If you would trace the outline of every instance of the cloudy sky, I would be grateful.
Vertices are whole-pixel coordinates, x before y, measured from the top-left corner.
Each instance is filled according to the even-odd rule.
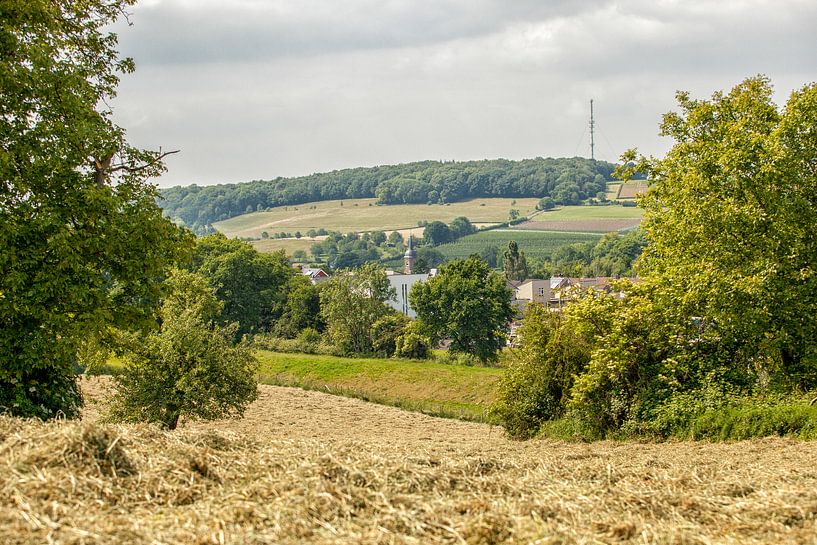
[[[130,142],[145,148],[181,149],[181,153],[168,157],[169,172],[159,180],[160,186],[233,182],[306,174],[336,169],[420,160],[589,156],[589,100],[596,101],[596,157],[613,161],[630,146],[657,156],[672,144],[657,135],[661,114],[674,108],[674,92],[683,88],[702,98],[760,72],[771,77],[780,105],[792,90],[817,79],[817,2],[813,0],[179,0],[144,0],[132,10],[131,25],[117,25],[122,54],[134,57],[138,71],[123,78],[115,108],[116,120],[128,130]]]

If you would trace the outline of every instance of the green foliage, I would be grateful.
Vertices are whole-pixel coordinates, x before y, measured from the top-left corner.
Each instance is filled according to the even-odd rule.
[[[507,249],[504,254],[504,259],[503,261],[505,278],[510,281],[521,281],[528,278],[528,269],[526,257],[524,252],[519,250],[518,245],[515,241],[509,241]]]
[[[545,210],[545,211],[553,209],[556,205],[555,201],[550,197],[544,197],[538,202],[537,209],[541,210]]]
[[[116,389],[112,402],[110,418],[116,421],[137,422],[156,422],[168,429],[175,429],[181,417],[211,419],[242,415],[246,407],[257,395],[256,377],[257,363],[247,343],[233,344],[237,325],[219,327],[213,323],[221,304],[206,279],[193,273],[178,271],[168,281],[172,291],[161,308],[162,325],[159,331],[145,336],[135,336],[125,343],[129,349],[128,360],[122,374],[115,376]]]
[[[575,276],[595,277],[602,276],[634,276],[636,263],[646,245],[645,232],[638,227],[623,234],[616,232],[608,233],[597,240],[565,245],[554,250],[549,259],[536,263],[535,268],[543,268],[549,271],[557,271],[561,274]],[[546,278],[550,275],[543,276],[539,275],[535,277]]]
[[[373,332],[373,325],[382,318],[393,313],[393,309],[384,303],[395,296],[395,292],[389,283],[384,270],[372,263],[368,263],[354,271],[341,271],[323,284],[320,294],[321,314],[327,325],[327,331],[332,343],[346,354],[372,354],[375,349],[375,340]]]
[[[408,298],[425,330],[434,341],[447,337],[451,339],[450,349],[456,352],[463,352],[475,355],[483,361],[493,361],[504,344],[508,325],[514,313],[510,303],[510,293],[503,278],[488,268],[486,264],[475,255],[465,260],[453,261],[443,266],[437,275],[424,282],[414,284]]]
[[[526,438],[535,435],[546,421],[557,419],[564,415],[576,377],[585,371],[589,362],[599,334],[610,327],[608,310],[616,303],[614,298],[602,293],[592,293],[567,307],[563,313],[556,313],[539,304],[533,303],[526,308],[521,327],[518,331],[517,343],[521,346],[510,363],[500,385],[498,398],[492,410],[509,435],[518,438]]]
[[[410,321],[405,315],[395,312],[386,315],[376,321],[372,325],[372,337],[373,341],[372,345],[374,354],[381,357],[390,357],[395,354],[397,341],[404,333]]]
[[[437,246],[452,241],[454,237],[448,225],[441,221],[433,221],[426,225],[423,234],[423,242],[428,245]]]
[[[134,70],[131,59],[118,59],[116,36],[107,30],[132,0],[70,2],[65,0],[5,0],[0,7],[0,253],[0,409],[16,415],[49,418],[59,415],[76,416],[82,401],[75,380],[78,351],[84,338],[105,336],[108,326],[131,328],[149,325],[162,292],[161,282],[167,268],[179,257],[186,237],[164,217],[155,203],[156,190],[144,180],[163,172],[160,154],[136,149],[125,143],[124,130],[114,124],[106,104],[115,96],[120,74]]]
[[[717,438],[742,438],[765,434],[793,434],[809,438],[815,433],[814,411],[788,399],[817,385],[817,277],[811,272],[817,256],[813,227],[817,221],[817,173],[812,166],[817,160],[817,86],[810,85],[794,93],[781,112],[771,102],[771,87],[764,78],[751,78],[727,94],[717,93],[708,101],[695,101],[683,92],[678,95],[681,112],[665,115],[662,131],[677,142],[664,159],[638,159],[628,152],[622,174],[647,173],[650,186],[638,202],[645,207],[644,227],[647,243],[640,266],[643,282],[633,287],[623,283],[613,288],[625,297],[586,295],[564,313],[593,333],[587,363],[571,370],[572,385],[558,406],[562,417],[553,425],[552,414],[542,421],[550,431],[580,430],[583,436],[600,437],[618,433]],[[539,371],[518,374],[519,391],[529,390],[527,403],[506,404],[510,430],[527,434],[536,428],[535,401],[548,398],[550,383]],[[636,245],[608,237],[599,244],[633,256]]]
[[[420,359],[428,359],[431,355],[431,350],[432,344],[431,339],[422,334],[419,327],[416,326],[417,322],[412,322],[396,340],[395,347],[394,356],[399,358]]]
[[[324,330],[326,325],[320,313],[320,290],[318,286],[312,284],[305,275],[296,275],[290,279],[286,288],[286,301],[282,315],[275,324],[274,330],[277,335],[288,338],[292,338],[298,336],[300,332],[306,329],[313,329],[319,332]]]
[[[225,304],[220,318],[221,324],[238,323],[237,339],[246,334],[268,331],[284,310],[288,286],[295,273],[283,251],[266,254],[260,253],[247,243],[227,238],[221,234],[215,234],[199,239],[194,253],[193,264],[194,270],[207,278],[211,286],[215,288],[217,297]]]
[[[460,162],[445,162],[427,161],[404,164],[342,170],[302,177],[226,185],[177,187],[163,190],[161,204],[168,214],[200,234],[212,223],[244,214],[249,206],[253,209],[327,200],[377,197],[380,204],[447,203],[478,197],[542,197],[550,194],[556,203],[576,204],[606,189],[606,182],[614,168],[612,164],[580,158],[538,158],[521,161],[495,160]]]

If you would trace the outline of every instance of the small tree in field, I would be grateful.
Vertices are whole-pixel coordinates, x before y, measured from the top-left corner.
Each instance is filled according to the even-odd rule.
[[[169,280],[171,293],[161,308],[162,325],[159,331],[142,337],[132,337],[126,342],[131,353],[123,374],[116,377],[116,390],[112,402],[111,420],[131,422],[156,422],[166,429],[175,430],[181,416],[205,419],[213,419],[242,415],[245,407],[257,397],[256,363],[247,343],[234,344],[236,323],[222,328],[213,324],[222,306],[204,278],[194,273],[176,271]]]

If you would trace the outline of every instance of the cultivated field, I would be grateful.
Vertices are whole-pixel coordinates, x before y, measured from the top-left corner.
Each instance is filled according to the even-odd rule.
[[[646,444],[609,442],[573,444],[550,441],[511,442],[489,425],[439,419],[345,398],[287,388],[261,387],[259,399],[240,421],[184,425],[174,433],[145,426],[95,425],[97,405],[88,412],[87,422],[45,424],[0,417],[0,542],[10,544],[61,543],[207,544],[354,544],[639,543],[690,544],[817,543],[817,443],[778,439],[723,444],[687,443]],[[85,382],[86,394],[93,402],[104,392],[103,380]]]
[[[513,227],[519,229],[546,231],[589,232],[606,233],[635,227],[641,223],[642,210],[636,207],[626,207],[614,205],[606,206],[577,206],[563,207],[538,214],[534,220]]]
[[[517,208],[522,216],[532,213],[539,199],[514,199],[496,198],[492,199],[477,199],[443,205],[375,205],[376,199],[365,199],[322,201],[293,206],[277,207],[268,211],[246,214],[214,224],[215,228],[230,237],[260,237],[263,230],[271,233],[300,231],[304,233],[309,230],[323,228],[344,233],[379,230],[388,231],[412,228],[420,221],[443,221],[447,223],[459,216],[465,216],[474,223],[495,223],[507,221],[510,209]]]
[[[636,196],[646,191],[647,189],[647,183],[644,181],[631,181],[622,184],[618,193],[617,198],[621,200],[630,200],[635,199]]]
[[[549,258],[556,249],[565,245],[580,242],[597,241],[600,235],[588,233],[560,232],[544,232],[521,230],[517,225],[512,229],[500,229],[482,232],[464,237],[452,243],[442,245],[436,248],[448,259],[464,258],[472,254],[478,254],[486,248],[492,245],[498,247],[501,255],[507,247],[511,240],[516,241],[520,249],[525,252],[526,256],[542,259]]]

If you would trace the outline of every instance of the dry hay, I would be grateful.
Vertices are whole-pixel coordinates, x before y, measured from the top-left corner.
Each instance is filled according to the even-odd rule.
[[[817,486],[817,444],[778,439],[725,444],[681,443],[657,444],[614,443],[570,444],[549,441],[511,442],[490,426],[437,419],[319,393],[263,386],[259,400],[241,421],[185,425],[175,432],[163,432],[149,426],[118,426],[97,424],[92,410],[85,422],[40,423],[0,417],[0,542],[7,543],[539,543],[817,543]],[[85,390],[97,399],[105,385],[95,380]]]

